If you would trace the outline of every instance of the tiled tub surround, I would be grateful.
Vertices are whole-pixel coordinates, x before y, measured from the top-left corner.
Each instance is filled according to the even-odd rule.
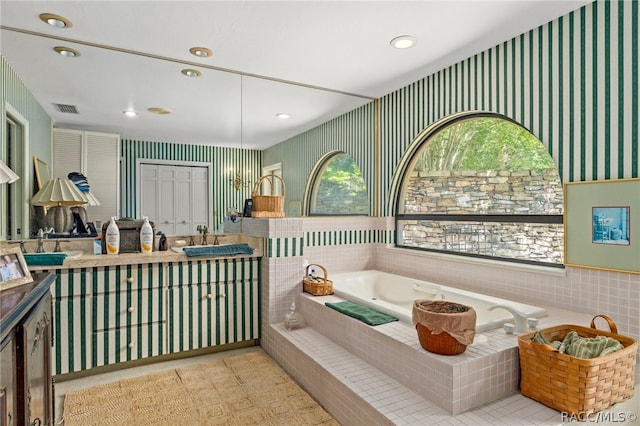
[[[486,343],[474,343],[462,354],[455,356],[438,355],[427,352],[420,346],[416,330],[409,324],[400,321],[372,327],[326,307],[323,303],[344,300],[335,296],[316,297],[303,293],[299,299],[301,310],[309,326],[313,328],[350,352],[393,378],[451,414],[456,414],[505,396],[518,389],[518,355],[516,338],[512,335],[506,335],[500,328],[477,335],[476,342],[486,340]]]
[[[330,279],[333,273],[375,269],[543,307],[551,314],[540,320],[539,328],[564,323],[587,325],[595,314],[607,314],[615,320],[620,334],[640,339],[640,275],[575,268],[539,268],[502,262],[486,261],[397,249],[392,246],[393,217],[355,217],[325,218],[327,217],[245,220],[244,232],[266,238],[277,251],[270,252],[266,245],[263,260],[261,346],[336,417],[348,424],[424,424],[428,414],[429,424],[562,424],[559,413],[521,395],[517,390],[495,402],[483,405],[474,399],[474,385],[469,384],[463,395],[454,396],[451,403],[476,407],[454,417],[448,411],[433,403],[428,402],[407,386],[401,384],[311,327],[286,333],[281,323],[288,307],[301,291],[304,260],[326,266]],[[506,363],[506,359],[494,359],[489,356],[487,364],[471,374],[482,377],[488,371]],[[393,349],[390,355],[375,357],[372,362],[383,359],[390,363],[401,364],[405,362]],[[476,394],[498,391],[498,378],[489,387],[475,390]],[[301,250],[284,250],[286,238],[289,243],[302,241]],[[366,242],[348,238],[355,233],[375,236]],[[371,381],[394,389],[382,392],[370,389]],[[500,335],[501,331],[494,332],[513,343],[512,354],[517,354],[516,337]],[[421,351],[416,333],[412,330],[403,334],[414,339],[412,344]],[[339,327],[338,334],[357,321],[347,318]],[[468,349],[465,358],[484,349],[479,345]],[[500,384],[507,387],[510,382],[505,369]],[[631,403],[632,411],[637,412],[639,399],[637,394]],[[365,365],[361,371],[352,374],[353,366]],[[384,406],[387,414],[381,415],[376,404]],[[301,312],[306,316],[304,301],[299,300]],[[432,379],[417,384],[431,387]],[[614,409],[624,410],[626,405],[617,404]],[[388,343],[389,335],[378,338]],[[390,346],[394,349],[399,343],[395,340]],[[329,363],[336,367],[321,367]],[[366,350],[373,350],[370,342]],[[448,380],[437,374],[437,379]],[[345,385],[346,376],[352,377]],[[397,325],[384,325],[391,329]]]
[[[342,300],[335,296],[316,297],[302,293],[299,298],[299,305],[307,323],[307,328],[286,331],[281,323],[264,326],[263,345],[271,348],[271,356],[344,424],[362,425],[369,424],[561,424],[561,413],[520,395],[518,386],[519,374],[517,335],[507,335],[500,329],[479,334],[480,338],[462,354],[454,356],[443,356],[429,353],[420,347],[415,329],[405,323],[395,322],[373,327],[323,306],[325,302]],[[549,308],[549,316],[540,320],[540,327],[544,328],[559,324],[589,324],[591,316]],[[631,400],[614,406],[607,410],[620,413],[637,412],[639,399],[637,393]],[[522,415],[518,421],[513,417],[515,410]],[[503,409],[510,404],[512,409]]]

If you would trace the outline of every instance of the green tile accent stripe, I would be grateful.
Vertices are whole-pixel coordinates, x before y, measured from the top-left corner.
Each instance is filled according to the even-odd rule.
[[[377,229],[369,229],[361,230],[334,230],[306,232],[304,237],[270,238],[267,241],[267,258],[299,257],[304,256],[304,249],[316,247],[341,246],[359,244],[389,244],[393,243],[393,231]]]
[[[251,197],[252,186],[260,176],[261,172],[262,155],[261,151],[200,145],[195,145],[131,140],[123,139],[121,143],[122,160],[121,165],[122,182],[129,182],[123,187],[122,216],[135,217],[137,207],[136,203],[139,198],[136,192],[137,173],[136,166],[138,159],[168,160],[173,161],[205,162],[212,165],[212,204],[214,224],[216,229],[223,220],[228,208],[234,207],[241,210],[244,205],[244,200]],[[230,170],[243,172],[250,184],[236,191],[229,182]]]

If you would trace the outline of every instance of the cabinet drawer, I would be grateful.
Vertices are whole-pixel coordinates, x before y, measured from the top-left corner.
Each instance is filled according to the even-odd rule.
[[[94,367],[146,358],[163,354],[164,352],[165,331],[166,323],[165,321],[111,329],[94,332],[92,336],[93,356],[92,363]]]
[[[140,290],[132,289],[126,291],[97,294],[92,297],[92,303],[93,319],[92,324],[94,332],[115,328],[132,326],[163,321],[165,317],[165,289],[142,289]]]
[[[167,270],[167,283],[169,288],[212,283],[220,284],[244,281],[257,281],[259,272],[258,261],[255,259],[217,259],[196,260],[181,262],[169,263]]]
[[[164,285],[163,270],[161,264],[138,264],[134,265],[120,265],[105,267],[94,268],[94,275],[91,286],[93,294],[117,292],[135,289],[136,290],[155,288],[160,288]]]
[[[75,296],[81,296],[91,294],[92,288],[92,270],[97,268],[76,268],[74,269],[60,270],[56,271],[56,280],[50,289],[53,297],[57,298]]]

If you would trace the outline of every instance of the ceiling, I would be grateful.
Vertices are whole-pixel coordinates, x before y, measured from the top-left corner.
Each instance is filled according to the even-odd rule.
[[[1,44],[2,54],[58,127],[118,133],[125,139],[198,144],[253,149],[265,149],[484,50],[583,6],[590,1],[289,1],[4,1],[0,2]],[[54,13],[71,21],[71,28],[53,28],[39,19],[41,13]],[[401,50],[391,47],[390,40],[406,33],[417,40],[413,48]],[[81,53],[75,58],[62,57],[53,50],[56,46],[70,47]],[[195,46],[211,48],[213,56],[199,59],[188,51]],[[74,105],[79,114],[60,113],[53,104]],[[185,77],[180,71],[187,68],[201,71],[201,77]],[[150,107],[168,108],[172,113],[160,115],[146,111]],[[139,113],[133,118],[124,117],[123,111],[131,108]],[[277,119],[276,113],[289,113],[290,119]]]

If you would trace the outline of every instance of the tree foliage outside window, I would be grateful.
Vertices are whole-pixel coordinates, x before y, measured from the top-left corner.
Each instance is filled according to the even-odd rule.
[[[433,170],[531,170],[550,169],[556,167],[551,157],[541,142],[525,128],[506,120],[499,118],[484,117],[459,121],[445,128],[432,138],[420,156],[415,167],[416,171]]]
[[[397,246],[474,256],[497,258],[521,262],[559,266],[563,261],[563,230],[562,223],[563,201],[562,185],[553,160],[542,143],[526,129],[515,123],[499,116],[482,114],[460,119],[428,135],[410,163],[403,179],[396,218]]]
[[[315,182],[314,189],[311,199],[310,215],[366,215],[369,211],[369,205],[367,189],[360,169],[351,156],[344,153],[337,153],[326,160],[320,169]]]

